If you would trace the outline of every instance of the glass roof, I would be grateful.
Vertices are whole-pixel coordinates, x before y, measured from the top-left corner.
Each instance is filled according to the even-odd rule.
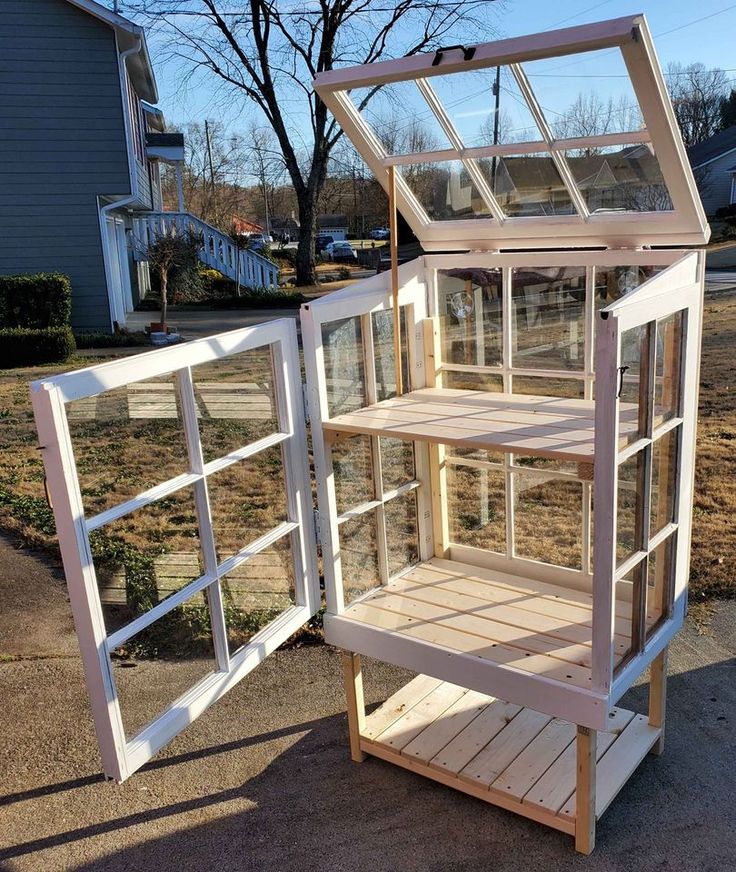
[[[551,247],[601,245],[703,244],[709,232],[643,15],[469,47],[462,47],[319,74],[315,88],[380,181],[388,186],[388,166],[395,165],[397,205],[427,251],[503,247]]]

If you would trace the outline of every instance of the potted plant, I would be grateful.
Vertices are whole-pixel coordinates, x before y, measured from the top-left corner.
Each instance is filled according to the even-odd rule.
[[[198,261],[202,240],[201,236],[189,229],[183,231],[174,223],[155,233],[153,238],[143,250],[150,267],[158,276],[160,288],[161,310],[159,322],[151,322],[150,329],[152,337],[154,333],[166,334],[168,332],[167,317],[169,298],[169,277],[172,270],[195,267]]]

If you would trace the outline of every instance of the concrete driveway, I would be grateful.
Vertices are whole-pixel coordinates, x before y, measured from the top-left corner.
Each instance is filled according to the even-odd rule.
[[[171,309],[168,320],[169,324],[174,327],[187,339],[195,339],[284,317],[296,319],[298,324],[299,308],[289,308],[287,309],[215,310],[204,309],[188,310]],[[131,331],[143,331],[156,316],[155,312],[134,312],[128,316],[126,326]]]
[[[673,645],[665,754],[645,761],[599,824],[597,849],[588,859],[574,854],[572,839],[380,761],[349,762],[339,655],[325,646],[278,651],[136,775],[120,786],[102,780],[90,713],[63,584],[47,565],[0,542],[0,595],[8,607],[0,615],[0,755],[0,868],[5,872],[133,870],[248,870],[263,872],[427,870],[431,872],[560,872],[576,868],[590,872],[728,871],[735,868],[736,844],[734,725],[736,721],[736,603],[716,604],[707,635],[699,635],[691,621]],[[381,663],[366,662],[366,697],[371,706],[388,696],[409,678],[407,672]],[[177,676],[193,667],[174,662],[165,665],[163,677],[126,701],[134,710],[152,700],[162,707],[172,700],[166,670]],[[646,685],[635,688],[624,702],[645,711]]]

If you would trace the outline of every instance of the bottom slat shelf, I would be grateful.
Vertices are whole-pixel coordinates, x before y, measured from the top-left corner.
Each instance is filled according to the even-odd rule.
[[[363,751],[569,834],[575,834],[576,732],[575,724],[420,674],[366,718],[359,745]],[[597,732],[596,817],[600,817],[662,734],[660,729],[649,725],[646,717],[618,707],[611,712],[609,730]]]

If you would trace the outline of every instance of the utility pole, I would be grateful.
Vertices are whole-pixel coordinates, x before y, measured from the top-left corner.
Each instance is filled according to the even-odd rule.
[[[497,66],[495,80],[492,91],[495,97],[494,127],[493,134],[493,145],[498,145],[499,135],[500,113],[500,66]],[[492,159],[492,177],[493,191],[495,195],[496,181],[497,157],[495,154]]]
[[[212,211],[216,216],[215,191],[215,180],[213,163],[211,141],[209,122],[206,118],[204,122],[206,140],[206,144],[210,174],[210,181],[212,201]]]

